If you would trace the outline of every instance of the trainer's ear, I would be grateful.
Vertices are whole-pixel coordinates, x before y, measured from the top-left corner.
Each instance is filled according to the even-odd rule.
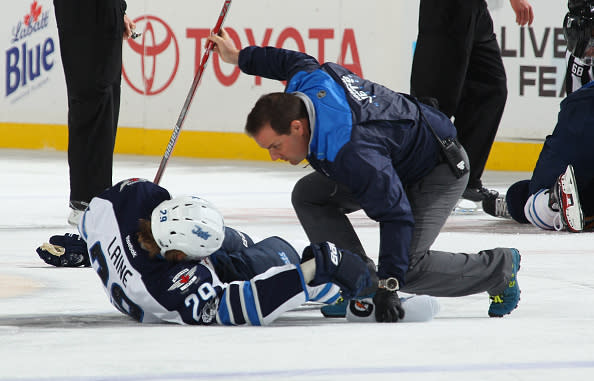
[[[292,121],[290,125],[291,129],[291,133],[294,133],[302,136],[307,134],[308,132],[307,121],[304,119],[297,119]]]
[[[302,128],[301,124],[299,120],[292,120],[290,124],[290,129],[292,134],[294,133],[299,134]]]

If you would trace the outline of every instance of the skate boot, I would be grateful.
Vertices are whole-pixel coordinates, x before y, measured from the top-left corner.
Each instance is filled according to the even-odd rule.
[[[583,230],[584,226],[584,220],[573,168],[570,163],[564,173],[560,175],[550,192],[549,205],[551,209],[559,211],[562,224],[568,231],[575,232],[579,232]]]
[[[80,201],[70,201],[69,204],[71,211],[68,218],[68,223],[73,226],[77,227],[82,217],[82,216],[87,208],[88,207],[88,203]]]
[[[482,201],[482,207],[484,212],[490,215],[497,217],[507,218],[511,218],[507,207],[507,203],[504,195],[499,195],[495,198],[487,198]]]
[[[520,268],[521,257],[517,249],[511,249],[512,253],[512,264],[513,266],[512,275],[507,287],[501,294],[490,296],[491,303],[487,314],[491,317],[501,317],[512,312],[518,305],[520,298],[520,290],[517,279],[517,274]]]
[[[499,194],[496,190],[491,190],[482,186],[477,188],[473,188],[467,187],[462,194],[462,198],[468,200],[478,202],[492,198],[496,198]]]

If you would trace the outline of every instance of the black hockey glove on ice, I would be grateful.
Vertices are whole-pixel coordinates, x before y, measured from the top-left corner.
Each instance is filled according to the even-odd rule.
[[[359,256],[347,250],[338,249],[334,244],[327,242],[317,244],[312,244],[305,248],[302,257],[301,263],[313,258],[315,258],[316,269],[314,279],[309,282],[309,285],[314,286],[330,282],[338,285],[341,289],[343,299],[350,299],[358,294],[362,289],[370,286],[371,284],[369,267]]]
[[[378,289],[373,297],[373,301],[375,305],[375,314],[377,322],[396,322],[401,319],[404,318],[405,312],[401,304],[401,301],[396,291],[390,291],[383,289]]]
[[[45,243],[36,249],[39,256],[45,263],[58,267],[69,267],[90,266],[90,262],[86,244],[78,235],[68,233],[64,235],[55,235],[50,238],[49,243]]]

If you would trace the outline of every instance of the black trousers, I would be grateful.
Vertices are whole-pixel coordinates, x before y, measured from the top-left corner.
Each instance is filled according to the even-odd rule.
[[[112,185],[113,152],[119,115],[122,54],[123,15],[122,0],[54,0],[55,11],[59,34],[60,48],[68,96],[68,157],[70,180],[70,200],[89,202],[91,198]]]
[[[468,186],[474,188],[482,186],[481,177],[503,113],[507,95],[506,77],[499,47],[494,33],[492,20],[484,0],[420,0],[418,39],[414,55],[411,76],[411,95],[418,97],[435,97],[439,102],[440,110],[450,117],[454,116],[459,140],[468,153],[470,164],[470,174]]]

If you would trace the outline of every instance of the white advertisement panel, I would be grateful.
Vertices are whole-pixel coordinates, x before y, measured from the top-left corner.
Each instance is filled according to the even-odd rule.
[[[313,1],[234,0],[224,24],[237,46],[268,45],[304,51],[322,61],[339,62],[353,71],[398,91],[408,92],[413,50],[417,31],[418,1],[406,0],[335,0]],[[140,38],[124,42],[120,126],[170,130],[176,121],[203,53],[207,35],[217,19],[223,2],[219,0],[128,0],[128,14],[136,23]],[[554,127],[559,102],[564,95],[565,47],[561,26],[566,7],[565,1],[532,1],[536,19],[531,27],[520,28],[515,22],[515,16],[507,0],[490,2],[497,37],[502,50],[508,78],[508,101],[497,140],[542,140]],[[0,46],[3,52],[0,62],[0,80],[3,84],[0,99],[0,125],[11,123],[66,125],[66,95],[52,0],[4,1],[0,15]],[[246,116],[256,99],[266,92],[283,90],[283,83],[245,75],[212,55],[185,122],[183,130],[231,132],[241,133]],[[439,58],[435,59],[436,70],[439,70]]]

